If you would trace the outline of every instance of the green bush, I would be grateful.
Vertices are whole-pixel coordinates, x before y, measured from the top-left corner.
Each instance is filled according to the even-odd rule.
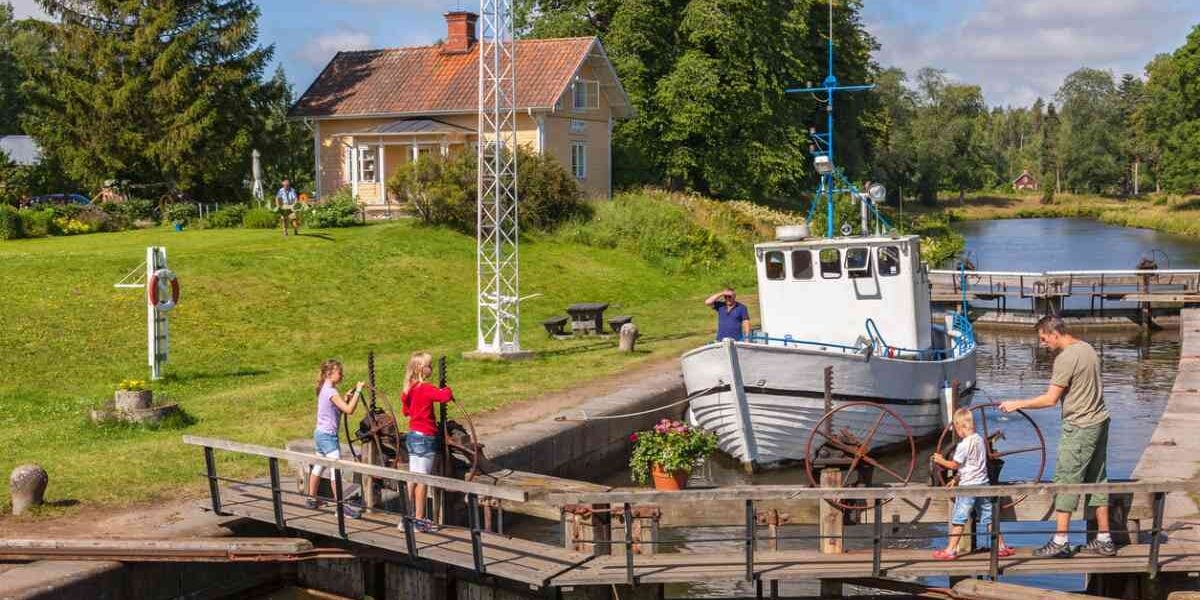
[[[403,165],[388,182],[388,189],[409,206],[419,219],[428,224],[444,225],[465,233],[474,233],[476,225],[476,159],[473,153],[462,153],[446,157],[430,156]],[[570,220],[590,216],[590,208],[583,200],[582,192],[574,179],[553,157],[530,151],[522,147],[518,152],[518,173],[519,217],[522,230],[549,231]]]
[[[24,209],[19,212],[25,237],[43,237],[51,235],[57,235],[61,233],[55,221],[56,213],[54,209],[49,207],[41,209]]]
[[[243,204],[231,204],[209,214],[204,221],[205,227],[212,228],[234,228],[242,226],[247,212],[247,207]]]
[[[267,208],[257,207],[246,210],[242,220],[242,225],[247,228],[270,229],[279,226],[279,217],[276,212]]]
[[[328,228],[349,227],[361,224],[358,217],[360,209],[351,192],[347,187],[336,192],[323,202],[314,205],[302,213],[304,224],[309,227],[318,228]]]
[[[198,216],[198,210],[195,204],[184,202],[178,202],[170,205],[166,208],[164,220],[171,223],[178,223],[185,224],[189,223]]]
[[[24,237],[23,223],[18,211],[10,206],[4,205],[0,205],[0,240],[9,240],[18,239]]]
[[[111,217],[122,219],[131,226],[139,222],[157,222],[155,202],[149,199],[129,198],[120,202],[107,202],[99,204]]]

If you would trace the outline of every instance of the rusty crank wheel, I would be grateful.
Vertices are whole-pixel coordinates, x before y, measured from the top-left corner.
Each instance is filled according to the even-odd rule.
[[[1030,461],[1036,460],[1036,468],[1030,481],[1039,483],[1044,473],[1047,455],[1046,443],[1040,428],[1026,412],[1018,410],[1008,415],[999,412],[999,403],[988,403],[969,407],[974,414],[975,427],[985,442],[987,453],[987,471],[990,484],[1015,483],[1002,481],[1000,475],[1006,463],[1005,457],[1030,454]],[[1011,420],[1016,426],[1030,428],[1034,435],[1029,445],[1007,450],[999,448],[998,442],[1007,438],[1004,428],[992,431],[988,421],[990,415],[1001,415]],[[953,453],[957,440],[952,423],[944,428],[936,446],[937,451],[944,456]],[[931,468],[935,485],[946,486],[953,480],[947,476],[946,470],[934,464]],[[1024,500],[1026,496],[1022,495],[1008,500],[1000,505],[1002,509],[1009,509]]]
[[[820,469],[828,467],[845,469],[839,487],[907,484],[911,479],[916,466],[917,450],[911,427],[894,411],[881,404],[860,401],[845,403],[826,413],[810,431],[805,448],[805,470],[811,486],[820,487]],[[841,509],[855,511],[869,508],[866,503],[849,498],[838,498],[827,502]],[[890,455],[886,465],[882,458],[886,454]]]

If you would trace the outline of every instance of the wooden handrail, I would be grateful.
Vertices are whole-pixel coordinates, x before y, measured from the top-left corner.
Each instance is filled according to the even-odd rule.
[[[528,502],[526,491],[515,488],[465,481],[457,479],[417,473],[374,465],[369,465],[343,460],[328,459],[311,454],[219,439],[185,435],[182,442],[190,445],[232,452],[313,464],[382,479],[396,480],[427,485],[434,488],[455,492],[475,494],[480,496],[519,502]]]
[[[565,492],[548,494],[547,501],[552,505],[585,504],[668,504],[672,502],[801,500],[840,499],[882,500],[897,499],[917,500],[932,499],[952,499],[959,496],[990,497],[1038,496],[1060,494],[1131,494],[1165,492],[1200,491],[1200,482],[1185,480],[1130,481],[1093,484],[1059,484],[1049,483],[984,486],[943,487],[919,486],[864,488],[815,488],[786,485],[736,486],[663,492],[652,490],[616,490],[605,492]]]

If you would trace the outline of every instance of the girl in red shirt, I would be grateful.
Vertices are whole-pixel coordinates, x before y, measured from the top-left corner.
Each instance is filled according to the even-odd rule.
[[[417,352],[412,354],[408,363],[401,400],[403,414],[409,418],[409,431],[406,437],[406,446],[409,456],[409,468],[411,472],[428,474],[432,473],[435,458],[441,442],[434,413],[434,403],[446,403],[452,399],[451,388],[439,388],[427,382],[432,373],[432,356],[425,352]],[[427,489],[425,484],[408,484],[409,506],[413,508],[418,527],[424,530],[432,526],[425,518]]]

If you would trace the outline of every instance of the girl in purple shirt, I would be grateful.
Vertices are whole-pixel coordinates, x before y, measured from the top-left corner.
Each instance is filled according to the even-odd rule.
[[[330,459],[340,459],[340,448],[337,431],[338,421],[341,413],[351,414],[355,412],[364,382],[358,382],[353,390],[343,399],[335,388],[343,380],[343,368],[340,362],[331,358],[322,363],[316,383],[317,410],[316,427],[314,433],[315,448],[318,455]],[[317,499],[320,478],[323,470],[321,466],[314,465],[309,476],[307,504],[309,508],[317,508],[320,504]]]

